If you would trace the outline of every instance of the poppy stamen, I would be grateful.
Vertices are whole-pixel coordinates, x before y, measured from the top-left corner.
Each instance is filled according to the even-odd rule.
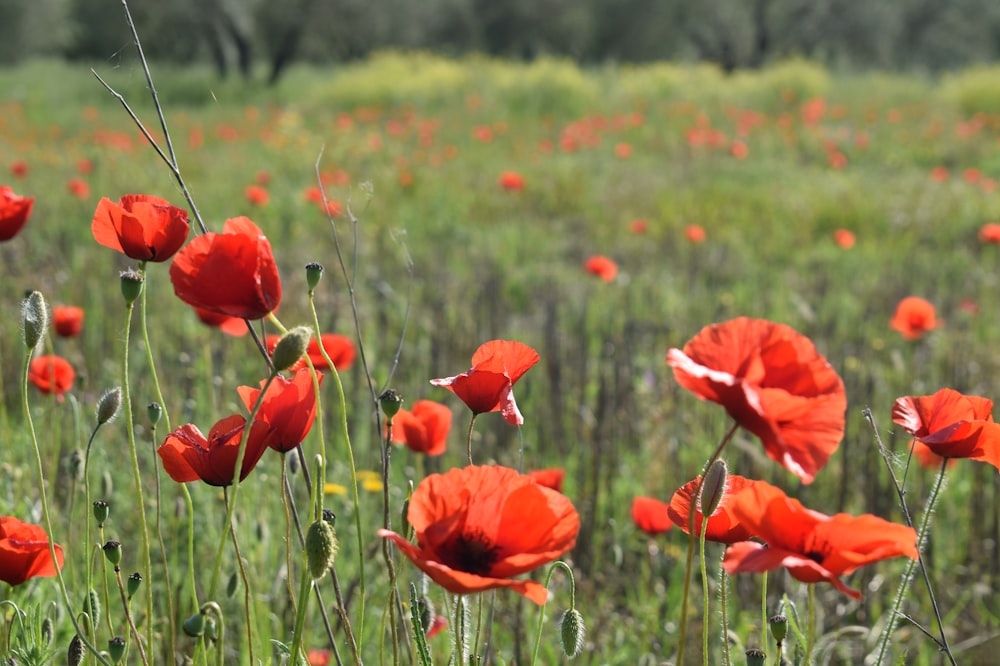
[[[470,532],[464,532],[455,538],[449,549],[449,565],[458,570],[485,576],[489,574],[493,566],[499,558],[500,547],[492,543],[481,529]]]

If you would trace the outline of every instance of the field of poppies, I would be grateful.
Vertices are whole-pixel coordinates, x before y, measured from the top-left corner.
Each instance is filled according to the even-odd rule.
[[[1000,485],[1000,428],[991,417],[1000,369],[1000,113],[1000,91],[987,69],[934,80],[898,75],[836,75],[804,61],[726,77],[711,68],[665,64],[591,69],[544,58],[529,64],[389,53],[329,72],[299,68],[274,88],[151,65],[162,125],[140,61],[124,52],[93,69],[44,61],[0,71],[0,238],[5,316],[0,324],[0,656],[15,663],[592,664],[987,664],[1000,643]]]

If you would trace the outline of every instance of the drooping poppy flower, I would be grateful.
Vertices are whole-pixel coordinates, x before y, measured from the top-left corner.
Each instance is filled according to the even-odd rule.
[[[217,328],[228,335],[239,337],[245,336],[248,332],[248,328],[244,319],[205,310],[195,307],[194,310],[199,320],[210,327]]]
[[[760,438],[768,456],[807,483],[811,483],[816,472],[824,466],[841,441],[845,428],[846,394],[842,380],[809,339],[788,326],[764,320],[743,317],[704,328],[681,349],[671,349],[666,358],[680,384],[703,399],[719,403],[741,426]]]
[[[577,512],[565,496],[536,483],[531,477],[505,467],[471,465],[426,477],[417,487],[410,500],[407,517],[416,534],[416,546],[392,531],[379,529],[378,536],[391,539],[403,554],[440,586],[452,593],[465,594],[498,588],[510,588],[539,605],[546,603],[548,594],[544,586],[534,581],[511,578],[555,560],[575,545],[580,524]]]
[[[184,483],[200,480],[212,486],[227,486],[232,484],[241,440],[246,423],[244,416],[236,414],[222,419],[212,427],[207,437],[193,424],[184,424],[169,434],[157,451],[163,463],[164,469],[175,482]],[[268,447],[269,425],[263,421],[257,419],[251,427],[241,468],[240,480],[244,479],[253,469]]]
[[[170,268],[170,275],[176,296],[191,306],[218,313],[246,319],[260,319],[278,307],[281,297],[281,283],[269,241],[252,221],[245,217],[237,217],[225,221],[223,233],[208,233],[194,239],[175,256]]]
[[[24,522],[12,516],[0,516],[0,579],[13,587],[36,577],[51,577],[57,574],[49,547],[49,538],[42,527]],[[64,561],[63,549],[57,543],[54,547],[58,568],[62,568]]]
[[[117,204],[105,197],[99,201],[92,222],[92,233],[98,243],[140,261],[163,262],[171,258],[183,245],[189,233],[189,222],[187,212],[158,197],[142,194],[122,196]]]
[[[63,394],[72,388],[75,377],[75,372],[71,364],[65,359],[56,355],[42,355],[33,359],[29,365],[28,372],[28,380],[43,393],[57,395],[61,399]]]
[[[983,243],[990,244],[1000,244],[1000,223],[990,222],[992,223],[986,223],[979,229],[979,238]]]
[[[317,398],[312,379],[312,374],[306,367],[295,372],[292,378],[275,377],[268,389],[254,420],[266,422],[271,428],[267,436],[267,446],[280,452],[290,452],[305,439],[314,423],[317,409]],[[248,412],[252,410],[266,381],[261,381],[260,388],[240,386],[237,390]],[[321,384],[324,375],[318,375],[318,379]]]
[[[561,493],[563,492],[563,486],[565,475],[565,470],[561,468],[546,468],[544,469],[532,470],[527,473],[539,484]]]
[[[499,183],[502,188],[508,191],[520,191],[524,189],[525,185],[525,179],[521,174],[511,171],[504,171],[499,178]]]
[[[80,334],[82,330],[84,315],[84,310],[76,306],[68,306],[60,305],[52,308],[52,321],[55,332],[62,337],[74,337]]]
[[[595,255],[588,258],[584,264],[584,269],[589,273],[598,277],[605,282],[612,282],[617,275],[618,269],[617,265],[614,261],[607,257],[602,255]]]
[[[347,370],[353,363],[356,357],[356,350],[352,341],[349,337],[339,334],[322,334],[323,349],[330,358],[338,372]],[[320,350],[319,343],[313,336],[308,343],[306,353],[316,370],[329,370],[330,367]],[[269,353],[273,353],[275,346],[282,336],[274,335],[268,335],[265,340]],[[308,366],[303,358],[289,369],[296,370]]]
[[[18,234],[25,224],[30,215],[33,204],[35,198],[20,196],[14,193],[13,189],[7,186],[0,186],[0,241],[8,241]]]
[[[925,299],[911,296],[903,299],[898,304],[894,315],[890,322],[891,328],[897,331],[907,340],[918,340],[926,333],[938,327],[934,305]]]
[[[419,400],[413,403],[412,410],[400,409],[393,418],[392,441],[406,445],[410,450],[432,456],[442,455],[446,450],[447,439],[452,423],[452,412],[448,407],[440,403],[428,400]]]
[[[750,539],[754,534],[736,519],[729,506],[729,500],[743,490],[758,482],[732,473],[726,476],[726,486],[722,499],[714,513],[709,516],[705,536],[706,541],[730,544]],[[700,475],[676,491],[671,499],[668,510],[669,519],[684,532],[689,534],[689,518],[692,498],[701,479]],[[695,524],[695,535],[700,537],[704,518],[699,501],[696,501]]]
[[[651,536],[655,536],[668,531],[673,528],[674,524],[669,517],[669,505],[657,499],[648,497],[635,497],[631,509],[632,520],[639,529]]]
[[[1000,424],[994,422],[992,415],[993,401],[982,397],[964,395],[952,389],[945,388],[929,396],[908,396],[897,399],[892,409],[892,420],[938,456],[949,458],[967,458],[988,463],[1000,470]]]
[[[844,249],[850,249],[856,244],[856,235],[848,229],[840,228],[834,232],[834,240],[837,245]]]
[[[688,241],[695,244],[703,243],[706,239],[707,235],[705,229],[701,226],[697,224],[686,225],[684,230],[684,234]]]
[[[767,544],[745,541],[731,545],[724,554],[723,566],[727,573],[761,572],[783,567],[797,580],[807,583],[827,582],[854,599],[860,599],[861,593],[844,585],[840,578],[867,564],[897,556],[918,557],[916,532],[913,528],[890,522],[870,514],[855,517],[847,514],[826,515],[806,508],[797,500],[790,498],[778,488],[759,480],[731,498],[730,509],[737,520]]]
[[[485,343],[478,348],[472,358],[472,368],[466,372],[456,376],[429,380],[432,385],[444,387],[456,394],[476,415],[499,410],[507,422],[513,425],[523,425],[523,417],[517,407],[513,393],[513,386],[524,373],[539,361],[539,355],[532,347],[516,341],[493,340]]]
[[[269,201],[269,193],[267,189],[260,185],[250,185],[245,188],[245,197],[250,204],[257,206],[265,206]]]

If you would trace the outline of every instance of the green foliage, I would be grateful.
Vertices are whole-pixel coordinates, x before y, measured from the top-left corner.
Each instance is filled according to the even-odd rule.
[[[945,76],[943,83],[943,91],[947,98],[953,101],[962,113],[969,116],[979,113],[993,114],[1000,108],[1000,66],[993,65],[975,67]]]

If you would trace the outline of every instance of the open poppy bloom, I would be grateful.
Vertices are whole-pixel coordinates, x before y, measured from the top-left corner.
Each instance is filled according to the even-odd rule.
[[[260,319],[278,307],[281,296],[281,285],[270,243],[257,226],[245,216],[226,220],[223,233],[208,233],[194,239],[175,256],[170,268],[170,275],[176,296],[191,306],[217,313],[245,319]]]
[[[556,559],[575,545],[580,524],[577,512],[565,496],[538,484],[530,477],[505,467],[471,465],[426,477],[417,487],[410,500],[407,517],[416,535],[416,546],[392,531],[380,529],[378,535],[393,541],[403,554],[440,586],[452,593],[465,594],[498,588],[510,588],[539,605],[546,603],[548,592],[544,586],[531,580],[516,580],[512,577],[532,570]]]
[[[509,191],[520,191],[524,189],[525,185],[525,178],[520,174],[513,171],[504,171],[499,178],[499,183],[502,188]]]
[[[105,197],[100,200],[92,221],[92,233],[98,243],[140,261],[163,262],[171,258],[183,245],[189,233],[189,222],[187,212],[158,197],[142,194],[122,196],[117,204]]]
[[[304,440],[314,423],[317,409],[317,398],[313,384],[311,371],[307,368],[296,371],[291,380],[278,376],[272,380],[254,420],[266,422],[271,428],[267,436],[267,445],[274,450],[281,452],[291,451]],[[237,390],[248,412],[252,411],[266,380],[260,383],[260,389],[241,385]],[[323,375],[318,375],[317,380],[322,383]]]
[[[726,487],[721,501],[713,514],[709,516],[705,536],[706,541],[730,544],[750,539],[754,534],[738,521],[728,506],[729,500],[746,488],[758,482],[747,478],[729,473],[726,478]],[[701,479],[700,476],[678,489],[672,497],[667,511],[671,522],[685,532],[689,534],[689,521],[691,500]],[[695,526],[695,535],[700,537],[704,519],[700,501],[696,501]]]
[[[33,206],[34,198],[21,196],[14,193],[13,189],[7,186],[0,186],[0,241],[8,241],[20,232],[29,217]]]
[[[400,409],[393,418],[392,441],[406,445],[410,450],[432,456],[442,455],[446,450],[447,439],[452,423],[452,412],[447,406],[430,400],[419,400],[413,403],[412,410]]]
[[[84,315],[84,310],[76,306],[56,306],[52,308],[52,322],[54,330],[60,337],[73,337],[80,334],[82,330]]]
[[[605,282],[612,282],[617,275],[618,267],[616,263],[608,257],[601,255],[595,255],[588,258],[584,264],[584,269],[589,273],[598,277]]]
[[[221,420],[212,427],[207,438],[194,424],[186,424],[171,432],[157,451],[163,463],[164,469],[175,482],[184,483],[199,480],[213,486],[227,486],[233,483],[240,443],[247,419],[240,415],[232,415]],[[268,447],[270,427],[264,421],[255,420],[251,428],[241,468],[240,479],[244,479],[253,469]]]
[[[56,355],[43,355],[33,359],[29,365],[28,372],[28,380],[44,394],[54,394],[60,397],[72,388],[75,377],[75,372],[71,364],[65,359]]]
[[[261,185],[250,185],[245,188],[245,197],[250,204],[257,206],[265,206],[269,201],[269,193],[267,189]]]
[[[57,574],[49,547],[49,538],[42,527],[24,522],[12,516],[0,516],[0,579],[12,586],[19,585],[35,577],[51,577]],[[63,550],[58,544],[53,544],[58,565],[61,570],[64,561]]]
[[[695,224],[685,226],[684,235],[688,241],[694,244],[699,244],[704,242],[707,238],[707,234],[705,230],[701,225]]]
[[[842,380],[809,339],[787,326],[764,320],[742,317],[704,328],[681,349],[669,349],[667,360],[680,384],[703,399],[719,403],[741,426],[760,438],[768,456],[807,483],[811,483],[816,472],[824,466],[841,441],[845,428],[846,394]]]
[[[338,371],[344,371],[351,366],[356,357],[356,351],[352,340],[345,335],[328,333],[321,336],[324,349]],[[313,336],[309,342],[306,350],[306,354],[316,370],[329,370],[330,366],[320,350],[319,343]],[[281,335],[268,335],[265,342],[269,352],[273,354],[275,347],[280,339]],[[303,357],[289,369],[296,370],[307,366],[306,362]]]
[[[527,473],[539,484],[561,493],[563,492],[563,486],[565,475],[565,470],[561,468],[544,468],[546,469],[531,470]]]
[[[980,241],[986,244],[1000,244],[1000,223],[990,222],[991,223],[986,223],[980,228],[979,235]]]
[[[674,524],[669,515],[669,505],[657,499],[648,497],[635,497],[632,504],[631,511],[632,520],[639,529],[651,536],[657,535],[668,531],[673,528]]]
[[[245,336],[248,332],[248,328],[244,319],[197,308],[193,308],[199,320],[208,326],[221,330],[225,334],[236,337],[240,337]]]
[[[947,387],[929,396],[914,397],[908,396],[897,399],[892,409],[892,420],[913,436],[915,441],[925,446],[932,453],[943,458],[967,458],[988,463],[1000,470],[1000,424],[995,423],[992,416],[993,401],[977,396],[966,396]],[[914,453],[919,459],[920,455],[915,448]]]
[[[913,296],[902,299],[898,304],[894,315],[890,322],[891,328],[897,331],[907,340],[918,340],[926,333],[938,327],[934,305],[925,299]]]
[[[848,587],[839,578],[867,564],[897,556],[918,557],[916,532],[913,528],[893,523],[869,514],[855,517],[847,514],[827,515],[808,509],[776,487],[764,482],[758,481],[743,491],[732,496],[730,506],[733,516],[751,532],[767,544],[745,541],[731,545],[725,552],[723,566],[727,573],[762,572],[783,567],[797,580],[807,583],[827,582],[854,599],[861,599],[861,593]]]
[[[540,360],[537,352],[527,345],[516,341],[493,340],[485,343],[478,348],[472,358],[472,369],[457,376],[430,380],[430,384],[446,388],[460,397],[475,415],[499,410],[507,422],[513,425],[523,425],[523,417],[517,407],[513,393],[513,386],[523,374]]]

